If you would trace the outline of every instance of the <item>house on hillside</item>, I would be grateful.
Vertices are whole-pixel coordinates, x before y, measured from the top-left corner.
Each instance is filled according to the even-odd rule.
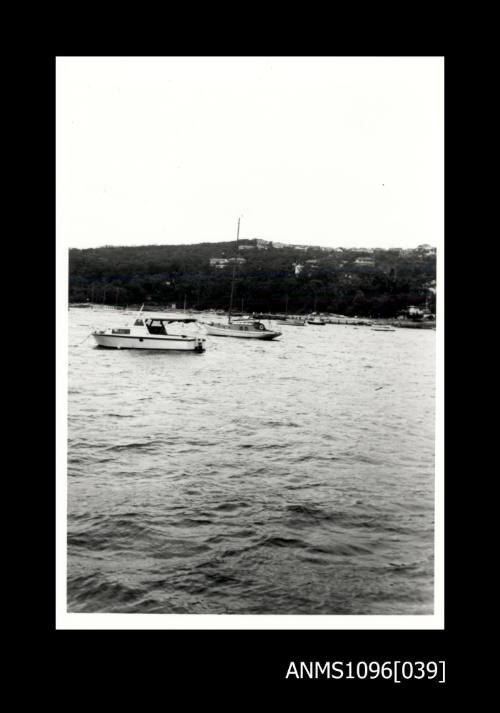
[[[232,257],[230,258],[210,258],[210,266],[218,268],[223,268],[230,264],[234,264],[235,263],[240,264],[244,264],[246,261],[246,259],[241,257]]]
[[[422,317],[425,311],[421,308],[416,306],[409,306],[407,310],[408,317],[409,316],[414,318],[417,317]]]
[[[375,261],[373,257],[369,256],[362,256],[355,259],[354,264],[360,266],[365,266],[371,267],[375,266]]]
[[[210,258],[210,265],[213,267],[222,268],[226,266],[229,262],[230,261],[226,258]]]
[[[428,244],[423,244],[418,246],[417,245],[417,250],[421,252],[426,256],[429,256],[436,255],[437,249]]]

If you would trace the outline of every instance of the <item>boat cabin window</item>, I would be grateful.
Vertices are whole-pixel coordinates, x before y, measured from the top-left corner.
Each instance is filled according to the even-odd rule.
[[[112,329],[112,334],[121,334],[126,335],[130,334],[130,329]]]
[[[161,320],[149,319],[145,321],[149,334],[154,334],[165,335],[166,331],[164,325],[164,324]]]
[[[135,323],[134,321],[134,326],[144,326],[144,323],[142,319],[136,319]]]

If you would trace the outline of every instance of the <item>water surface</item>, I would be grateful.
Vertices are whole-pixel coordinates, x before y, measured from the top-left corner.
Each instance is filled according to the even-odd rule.
[[[95,349],[92,338],[82,343],[92,327],[126,326],[131,317],[121,313],[70,308],[69,319],[68,598],[69,612],[102,612],[236,614],[432,614],[433,608],[434,449],[434,331],[405,329],[387,332],[342,325],[279,327],[283,337],[273,342],[207,337],[207,352],[201,354]]]

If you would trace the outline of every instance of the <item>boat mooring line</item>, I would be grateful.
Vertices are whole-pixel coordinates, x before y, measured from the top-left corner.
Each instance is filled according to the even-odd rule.
[[[88,334],[83,341],[73,346],[77,346],[76,347],[80,346],[91,336],[92,332]]]

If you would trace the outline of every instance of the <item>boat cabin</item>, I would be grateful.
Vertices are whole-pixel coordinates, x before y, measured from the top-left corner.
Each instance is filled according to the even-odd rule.
[[[148,333],[154,335],[166,335],[167,333],[165,326],[166,323],[169,324],[176,322],[188,323],[189,322],[197,322],[196,318],[176,318],[154,317],[138,317],[135,321],[133,326],[145,328]]]
[[[133,335],[138,333],[142,334],[161,335],[168,335],[164,324],[170,324],[176,322],[188,323],[189,322],[197,322],[196,318],[186,318],[144,317],[138,317],[134,322],[132,328],[118,328],[110,330],[111,334],[118,335]]]
[[[236,320],[232,320],[227,326],[233,329],[244,331],[262,331],[266,330],[265,325],[257,320],[253,320],[251,319],[247,320],[243,319],[238,319]]]
[[[145,319],[139,317],[134,323],[134,327],[146,327],[146,329],[149,334],[160,335],[166,335],[167,333],[164,324],[165,320],[149,318]]]

